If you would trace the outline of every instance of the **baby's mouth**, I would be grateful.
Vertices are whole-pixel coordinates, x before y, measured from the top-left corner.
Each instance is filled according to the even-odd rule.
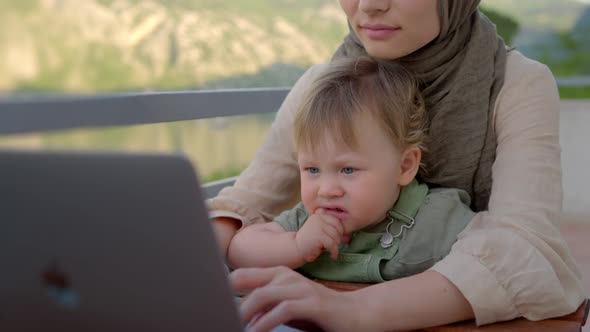
[[[342,222],[343,222],[348,214],[347,211],[342,208],[338,207],[324,207],[324,209],[325,213],[333,216],[340,220]]]

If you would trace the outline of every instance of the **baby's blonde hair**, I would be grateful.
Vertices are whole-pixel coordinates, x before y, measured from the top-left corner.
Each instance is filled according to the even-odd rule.
[[[360,114],[369,112],[402,151],[414,145],[424,151],[424,145],[426,126],[426,118],[424,102],[419,92],[418,84],[410,72],[401,65],[368,57],[368,56],[353,58],[341,58],[333,60],[314,82],[309,87],[301,103],[294,122],[295,143],[297,148],[314,148],[328,134],[338,141],[354,148],[358,146],[354,128],[354,122]]]

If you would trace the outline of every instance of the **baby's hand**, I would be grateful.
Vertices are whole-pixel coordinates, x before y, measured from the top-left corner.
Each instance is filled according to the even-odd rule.
[[[330,251],[332,259],[336,259],[338,255],[338,247],[340,243],[348,241],[348,237],[345,235],[343,226],[339,219],[331,215],[326,214],[324,210],[320,208],[312,215],[308,219],[295,236],[295,242],[302,258],[307,262],[313,261],[325,250]]]

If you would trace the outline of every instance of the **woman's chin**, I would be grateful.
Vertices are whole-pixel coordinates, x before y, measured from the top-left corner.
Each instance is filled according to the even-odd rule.
[[[371,45],[375,42],[370,42],[365,44],[365,49],[369,55],[375,58],[386,60],[394,60],[402,57],[410,53],[399,52],[401,50],[393,48],[391,45]]]

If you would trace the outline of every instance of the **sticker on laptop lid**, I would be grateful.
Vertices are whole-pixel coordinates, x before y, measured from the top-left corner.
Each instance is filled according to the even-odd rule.
[[[79,308],[79,295],[71,287],[71,282],[69,277],[59,267],[56,261],[53,261],[47,268],[42,271],[41,275],[42,281],[47,291],[47,294],[50,300],[59,306],[66,309],[73,310]]]

